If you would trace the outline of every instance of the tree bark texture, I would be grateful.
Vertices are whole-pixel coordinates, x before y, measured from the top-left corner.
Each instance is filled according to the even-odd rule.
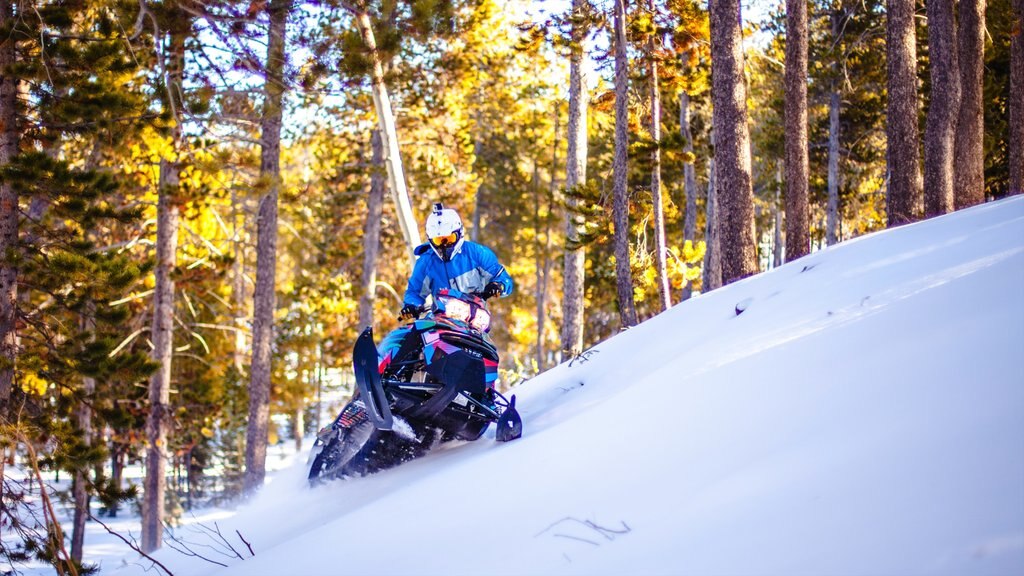
[[[177,194],[180,183],[180,164],[163,158],[160,163],[160,187],[158,201],[155,281],[151,335],[153,345],[152,358],[159,366],[150,378],[149,395],[149,411],[146,428],[148,444],[147,448],[141,540],[141,548],[145,553],[161,548],[162,541],[168,453],[167,439],[171,416],[169,404],[173,348],[174,286],[173,271],[176,265],[176,252],[179,224],[179,208]],[[172,137],[176,149],[180,148],[180,131],[176,128]],[[181,38],[179,46],[183,51],[184,43]]]
[[[377,261],[379,253],[385,184],[385,175],[383,141],[379,130],[372,130],[371,145],[372,150],[370,188],[367,200],[367,213],[364,237],[364,253],[362,281],[362,293],[359,310],[359,322],[361,328],[373,325]]]
[[[663,198],[661,176],[661,97],[658,79],[658,66],[655,56],[656,44],[653,38],[648,41],[647,49],[649,81],[650,115],[650,134],[652,142],[651,161],[652,168],[651,179],[651,189],[654,227],[656,276],[661,310],[664,311],[671,307],[671,294],[666,261],[668,252],[665,229]],[[648,6],[653,16],[654,10],[654,3],[649,1]]]
[[[615,0],[614,26],[615,72],[615,127],[613,173],[613,193],[614,253],[616,260],[616,284],[621,328],[627,328],[633,326],[638,322],[633,297],[633,282],[631,274],[629,239],[629,213],[628,168],[628,64],[625,26],[626,20],[625,0]]]
[[[173,274],[175,267],[180,214],[179,197],[182,144],[180,115],[182,106],[180,98],[185,57],[185,43],[189,20],[178,13],[175,27],[169,33],[165,72],[167,91],[165,107],[171,114],[174,124],[170,132],[170,146],[176,157],[160,159],[157,216],[157,230],[153,316],[151,335],[153,346],[151,357],[159,366],[150,379],[148,395],[149,409],[146,426],[147,446],[141,533],[141,550],[148,553],[160,548],[162,544],[168,453],[167,446],[171,415],[169,403],[173,355],[174,299],[175,289]]]
[[[268,10],[270,19],[263,112],[261,123],[261,151],[260,180],[267,190],[260,200],[257,223],[257,264],[254,296],[253,345],[250,373],[249,402],[249,414],[246,442],[246,466],[242,488],[250,494],[262,486],[265,480],[272,364],[273,318],[276,305],[275,287],[278,202],[280,183],[280,161],[282,106],[285,89],[284,73],[286,24],[292,0],[271,0]]]
[[[1014,195],[1024,193],[1024,0],[1013,0],[1014,12],[1016,23],[1012,28],[1011,50],[1010,91],[1008,107],[1009,111],[1009,127],[1010,131],[1008,148],[1009,166],[1009,194]]]
[[[929,58],[931,85],[929,106],[927,114],[924,149],[924,182],[925,216],[930,217],[952,212],[954,205],[954,148],[960,104],[960,77],[957,59],[956,28],[954,17],[954,0],[927,0]]]
[[[719,214],[717,205],[715,158],[713,157],[709,160],[708,175],[708,186],[706,202],[706,221],[705,234],[706,248],[703,266],[702,293],[708,292],[722,286],[719,222]],[[715,140],[712,132],[711,138],[713,149]]]
[[[808,55],[807,0],[786,0],[786,35],[784,80],[785,88],[784,116],[785,126],[785,161],[786,183],[785,207],[786,221],[786,259],[791,261],[810,253],[808,126],[807,97]]]
[[[739,18],[740,10],[739,0],[712,0],[710,13],[711,35],[713,124],[715,134],[716,208],[719,212],[719,226],[721,253],[722,281],[727,284],[751,275],[757,272],[750,148],[741,30]]]
[[[536,310],[537,336],[535,346],[535,353],[538,371],[544,371],[546,364],[546,337],[545,332],[548,313],[548,284],[552,265],[551,252],[551,215],[554,196],[557,184],[557,177],[558,148],[560,125],[560,119],[557,104],[554,116],[554,137],[552,143],[552,156],[549,177],[548,189],[546,195],[546,212],[543,216],[544,225],[543,230],[544,242],[540,242],[541,226],[540,192],[537,188],[535,212],[535,230],[537,246],[536,273]]]
[[[922,209],[918,121],[918,101],[916,67],[917,60],[914,15],[914,0],[887,0],[887,89],[888,93],[886,129],[887,147],[886,155],[888,184],[887,189],[887,218],[889,227],[919,220]]]
[[[413,214],[411,203],[405,180],[394,116],[384,78],[383,67],[378,50],[369,15],[365,10],[359,10],[354,15],[356,22],[371,59],[371,88],[384,148],[386,152],[386,165],[390,191],[395,204],[400,226],[409,251],[410,265],[414,264],[415,258],[411,251],[421,243],[418,225]]]
[[[573,21],[571,35],[570,71],[567,137],[566,190],[573,191],[586,182],[587,144],[587,117],[588,99],[583,69],[584,49],[583,45],[587,31],[583,18],[587,0],[573,0]],[[582,352],[583,344],[585,267],[585,250],[580,241],[579,229],[583,224],[578,198],[571,194],[566,196],[566,244],[563,268],[563,287],[561,339],[563,357],[572,357]]]
[[[684,162],[684,181],[685,209],[683,225],[683,240],[684,246],[687,240],[695,244],[696,238],[696,203],[697,189],[693,156],[694,151],[692,131],[690,125],[690,99],[688,94],[684,89],[680,94],[680,116],[679,120],[684,149],[687,158]],[[683,287],[682,300],[686,300],[692,297],[693,290],[692,282],[686,281]]]
[[[983,138],[984,132],[983,91],[985,16],[986,0],[959,0],[959,15],[957,39],[961,94],[954,148],[954,196],[955,208],[959,209],[982,203],[985,198]]]
[[[13,383],[18,346],[16,328],[17,293],[17,269],[10,258],[18,243],[19,198],[17,189],[9,182],[3,180],[0,184],[0,420],[6,420]],[[18,152],[20,136],[18,125],[18,79],[9,71],[16,61],[15,35],[5,34],[0,40],[0,167],[5,167],[13,161]],[[0,27],[7,29],[14,23],[13,3],[5,2],[0,5]]]
[[[828,179],[827,183],[828,195],[826,217],[826,245],[836,244],[839,240],[839,177],[840,113],[841,101],[839,73],[839,54],[833,57],[829,91],[829,130],[828,153]],[[842,30],[842,14],[841,9],[836,7],[831,12],[832,35],[834,50],[838,52]]]

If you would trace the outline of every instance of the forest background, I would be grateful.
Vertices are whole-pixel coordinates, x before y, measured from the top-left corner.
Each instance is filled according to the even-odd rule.
[[[142,506],[142,550],[160,548],[162,526],[194,506],[242,497],[262,484],[266,446],[317,431],[323,395],[350,389],[349,358],[356,335],[369,324],[380,334],[394,328],[422,219],[434,201],[459,210],[470,238],[493,248],[517,284],[514,294],[491,305],[504,387],[510,387],[675,303],[837,241],[1021,190],[1021,58],[1021,0],[902,2],[910,12],[914,141],[892,145],[893,8],[880,0],[822,0],[757,3],[752,21],[738,3],[719,2],[742,26],[739,77],[749,144],[745,186],[736,187],[716,161],[711,56],[716,48],[707,4],[685,0],[548,3],[472,0],[354,1],[80,0],[62,2],[3,2],[0,10],[0,404],[7,465],[65,472],[74,478],[75,527],[68,546],[29,483],[3,476],[1,553],[13,563],[39,557],[64,570],[78,570],[90,499],[99,498],[110,515],[127,500]],[[955,202],[931,202],[936,159],[943,156],[951,191],[954,136],[939,139],[938,114],[955,117],[974,83],[983,123],[977,154],[983,180],[957,187]],[[804,123],[786,112],[799,54],[787,37],[804,37]],[[894,168],[912,171],[917,182],[908,213],[894,211]],[[793,193],[791,150],[805,153],[802,195]],[[917,167],[887,159],[897,148],[925,158],[923,190]],[[125,485],[122,471],[133,461],[147,466],[144,486]],[[734,195],[750,200],[747,220],[729,219]],[[962,71],[942,71],[952,52]],[[790,20],[804,6],[804,29]],[[745,253],[738,269],[729,250]]]

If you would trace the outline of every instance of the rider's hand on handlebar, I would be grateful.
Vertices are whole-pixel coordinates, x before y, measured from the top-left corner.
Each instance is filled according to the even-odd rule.
[[[407,304],[401,309],[398,320],[402,321],[409,320],[418,318],[423,311],[423,307],[412,304]]]
[[[501,283],[497,282],[491,282],[487,284],[482,293],[482,295],[485,300],[489,299],[493,297],[498,297],[502,295],[504,291],[504,287]]]

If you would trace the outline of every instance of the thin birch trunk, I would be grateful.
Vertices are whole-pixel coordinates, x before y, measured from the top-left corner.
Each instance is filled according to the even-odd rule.
[[[364,253],[362,283],[362,296],[360,300],[359,315],[360,327],[373,326],[373,320],[376,284],[377,262],[380,246],[381,225],[383,213],[384,190],[385,186],[383,145],[380,130],[372,130],[371,145],[372,150],[370,187],[367,203],[367,213],[364,237]]]
[[[784,210],[781,206],[781,191],[784,185],[783,169],[780,165],[777,169],[776,178],[777,183],[775,203],[776,207],[774,218],[773,251],[772,268],[782,266],[783,260],[783,252],[784,242],[783,238]]]
[[[835,244],[839,241],[839,157],[841,96],[839,90],[839,68],[838,55],[834,55],[832,65],[832,75],[830,79],[829,94],[829,126],[828,161],[828,191],[826,233],[827,246]],[[833,8],[831,13],[833,46],[838,50],[842,18],[840,8]]]
[[[959,0],[958,43],[958,61],[960,77],[961,95],[954,146],[954,208],[959,209],[982,203],[985,199],[983,138],[984,132],[983,91],[985,16],[986,0]]]
[[[921,217],[923,199],[921,186],[918,119],[918,100],[916,66],[917,55],[914,16],[914,0],[887,0],[887,81],[888,95],[886,121],[887,209],[887,220],[890,227],[914,221]]]
[[[689,95],[684,89],[680,95],[680,113],[679,117],[680,129],[684,144],[685,157],[684,164],[684,183],[685,207],[683,233],[683,245],[688,241],[692,244],[696,242],[696,204],[697,189],[695,173],[693,139],[690,124],[690,100]],[[686,281],[683,287],[682,300],[686,300],[692,297],[693,291],[692,281]]]
[[[671,307],[671,294],[666,261],[668,252],[665,229],[662,185],[661,178],[661,97],[658,79],[658,65],[655,55],[656,44],[653,37],[648,40],[647,47],[651,117],[650,134],[652,142],[651,161],[652,165],[651,182],[651,190],[653,209],[656,275],[659,294],[659,302],[662,312]],[[653,1],[648,0],[648,8],[653,16],[655,10]]]
[[[625,0],[615,0],[614,15],[615,85],[615,129],[613,171],[613,191],[614,253],[616,260],[616,286],[621,328],[628,328],[638,323],[633,297],[633,282],[631,274],[629,238],[629,203],[627,183],[628,172],[628,63],[625,28],[626,22]]]
[[[261,487],[265,479],[272,369],[271,345],[273,338],[273,318],[276,305],[275,289],[278,201],[280,182],[280,160],[282,109],[285,87],[284,71],[286,63],[285,48],[286,26],[292,0],[271,0],[268,10],[270,21],[266,66],[265,95],[261,125],[261,149],[260,182],[267,189],[259,204],[257,227],[257,258],[256,283],[253,300],[253,346],[250,370],[249,413],[246,441],[246,466],[243,482],[243,490],[250,494]]]
[[[960,77],[957,59],[956,28],[954,17],[954,0],[929,0],[927,4],[929,61],[931,82],[930,100],[927,114],[924,151],[924,182],[925,216],[930,217],[952,212],[954,204],[954,146],[960,101]]]
[[[807,105],[808,36],[807,27],[807,0],[786,0],[786,38],[784,79],[785,89],[785,160],[786,182],[785,212],[786,218],[786,255],[788,262],[808,254],[810,250],[808,128]]]
[[[587,142],[587,117],[588,99],[583,69],[584,49],[583,44],[587,30],[584,20],[584,12],[587,6],[586,0],[573,0],[572,42],[570,60],[569,101],[567,136],[566,196],[566,243],[563,270],[563,290],[561,335],[563,358],[578,355],[583,347],[585,260],[585,250],[580,241],[579,227],[583,224],[579,210],[578,187],[586,182]]]
[[[716,136],[715,158],[716,180],[716,209],[719,213],[722,282],[728,284],[758,272],[755,237],[750,145],[741,29],[739,0],[712,0],[710,14],[712,75],[713,126]]]
[[[354,16],[371,61],[371,87],[384,149],[386,153],[385,160],[391,195],[395,204],[399,222],[409,252],[410,264],[416,260],[411,251],[421,243],[418,227],[413,214],[411,203],[405,180],[394,116],[384,78],[383,67],[378,50],[369,15],[365,10],[356,10]]]

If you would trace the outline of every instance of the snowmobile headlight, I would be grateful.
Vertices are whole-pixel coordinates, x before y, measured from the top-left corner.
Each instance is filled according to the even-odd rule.
[[[448,298],[444,303],[444,314],[450,318],[464,322],[469,323],[472,315],[472,309],[470,304],[454,298]]]
[[[477,308],[470,325],[479,332],[486,332],[489,328],[491,318],[489,312],[482,308]]]

